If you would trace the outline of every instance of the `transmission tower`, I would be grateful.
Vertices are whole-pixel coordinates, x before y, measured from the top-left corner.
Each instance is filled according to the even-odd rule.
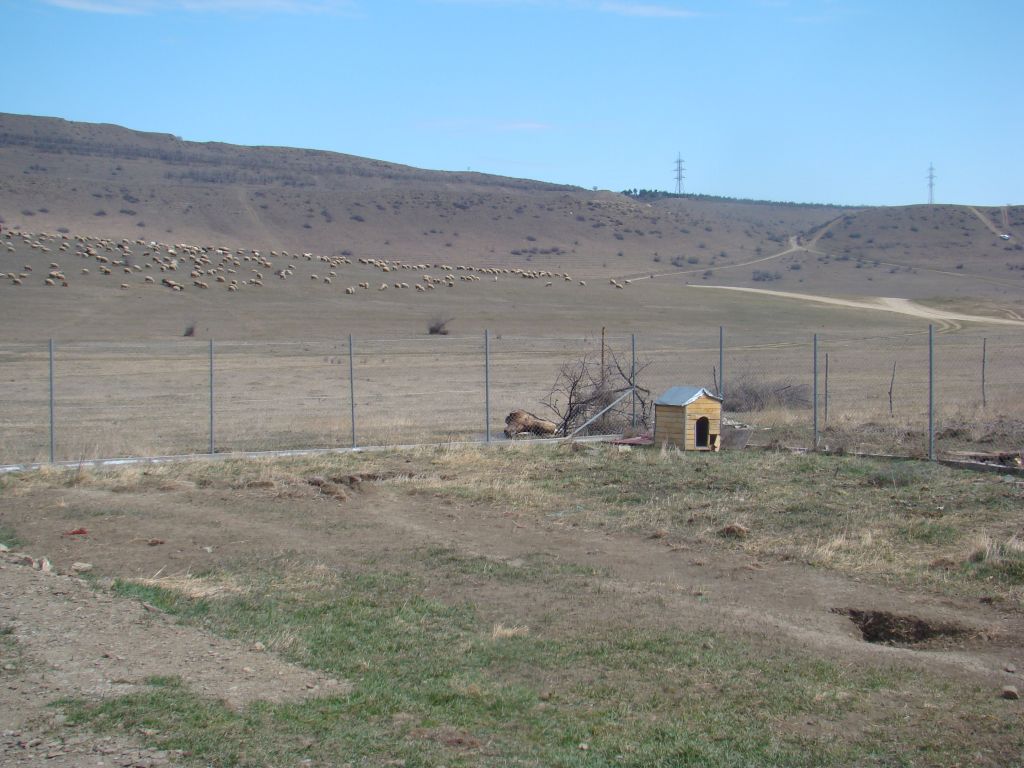
[[[934,166],[930,162],[928,172],[928,198],[929,205],[934,204],[934,179],[935,181]]]
[[[685,178],[684,171],[685,171],[684,162],[679,153],[675,162],[675,174],[676,188],[675,190],[676,194],[682,194],[684,188],[683,183]]]

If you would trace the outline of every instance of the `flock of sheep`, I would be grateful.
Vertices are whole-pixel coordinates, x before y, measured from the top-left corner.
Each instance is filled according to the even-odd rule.
[[[308,275],[311,281],[332,286],[338,279],[340,270],[354,262],[347,256],[329,256],[273,250],[267,255],[259,250],[182,244],[168,244],[142,240],[112,239],[64,234],[34,233],[8,230],[2,234],[7,253],[17,253],[16,242],[44,254],[65,253],[90,263],[80,268],[80,275],[89,275],[93,269],[102,276],[120,276],[120,289],[129,290],[133,284],[155,284],[176,292],[220,286],[230,292],[264,287],[268,275],[279,280],[288,280],[295,276],[297,263],[310,262],[317,271]],[[571,276],[564,272],[504,267],[417,263],[358,257],[358,263],[387,275],[376,290],[412,288],[423,294],[441,287],[453,288],[458,282],[477,282],[485,276],[496,282],[503,276],[532,280],[545,280],[545,287],[552,287],[555,281],[572,282]],[[42,283],[47,286],[70,286],[68,272],[56,261],[52,261]],[[26,263],[21,271],[1,273],[14,286],[23,285],[35,275],[32,265]],[[372,288],[369,280],[344,287],[348,296]],[[410,282],[397,279],[401,272],[419,272],[419,278]],[[619,290],[631,282],[613,279],[608,283]],[[585,287],[587,282],[579,280],[577,285]]]

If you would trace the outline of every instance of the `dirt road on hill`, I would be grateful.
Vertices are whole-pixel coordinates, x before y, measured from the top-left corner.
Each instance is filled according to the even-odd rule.
[[[785,249],[776,253],[740,263],[716,266],[715,269],[720,271],[741,268],[774,260],[795,252],[809,250],[805,246],[798,245],[798,237],[792,234],[789,238],[789,246]],[[658,273],[635,273],[621,276],[617,279],[627,279],[633,282],[641,280],[650,280],[655,278],[670,277],[691,274],[701,274],[707,271],[707,266],[696,269],[676,270]]]
[[[940,325],[940,333],[960,329],[963,322],[969,322],[1024,327],[1024,321],[1011,319],[956,313],[930,308],[902,298],[881,297],[859,300],[847,299],[790,292],[741,287],[696,285],[691,287],[695,288],[739,291],[857,309],[890,312],[918,318]]]

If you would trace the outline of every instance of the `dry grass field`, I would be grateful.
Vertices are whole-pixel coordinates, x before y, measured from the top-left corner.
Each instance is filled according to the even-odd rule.
[[[791,396],[753,411],[742,403],[726,404],[733,417],[761,428],[753,442],[809,446],[811,437],[812,334],[819,334],[819,421],[825,444],[834,449],[924,454],[927,442],[927,323],[935,325],[939,448],[1017,449],[1024,431],[1015,388],[1022,374],[1018,340],[1022,324],[1012,306],[993,299],[925,304],[868,298],[835,300],[799,292],[717,290],[702,281],[689,286],[687,275],[583,280],[569,273],[468,263],[432,264],[316,254],[218,248],[6,230],[0,255],[1,274],[7,335],[0,349],[8,392],[0,418],[4,436],[0,463],[45,460],[49,454],[49,371],[47,337],[55,339],[55,457],[64,460],[206,452],[210,441],[210,340],[214,342],[214,443],[218,452],[345,446],[353,444],[347,337],[352,336],[357,443],[361,445],[477,440],[485,435],[483,330],[490,331],[491,432],[500,435],[504,415],[517,407],[539,412],[563,363],[600,353],[600,328],[607,328],[607,352],[628,363],[634,333],[639,363],[647,365],[638,383],[655,394],[679,382],[714,387],[718,375],[718,327],[725,327],[725,387],[754,382]],[[448,320],[448,336],[429,335],[428,328],[437,319]],[[824,356],[830,360],[826,414]],[[986,364],[984,397],[981,382],[983,344]]]

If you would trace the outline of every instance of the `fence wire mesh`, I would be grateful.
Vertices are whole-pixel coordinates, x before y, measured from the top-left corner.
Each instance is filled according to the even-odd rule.
[[[928,335],[925,329],[913,334],[866,338],[861,337],[819,339],[818,366],[819,394],[819,447],[827,450],[925,456],[928,450]]]
[[[349,377],[347,340],[287,343],[255,342],[215,342],[214,347],[214,449],[223,452],[333,447],[346,444],[350,439]]]
[[[653,429],[652,401],[671,386],[688,385],[724,393],[724,418],[744,431],[749,445],[815,448],[830,450],[928,456],[929,447],[929,330],[875,337],[832,335],[818,338],[815,372],[813,337],[723,330],[712,328],[669,334],[562,337],[434,337],[414,339],[354,339],[350,355],[349,338],[302,342],[214,342],[211,373],[210,342],[189,340],[153,343],[55,343],[51,411],[49,344],[0,344],[0,372],[6,385],[0,401],[0,464],[49,461],[51,422],[54,438],[53,459],[61,461],[210,452],[228,452],[507,439],[504,431],[536,434],[508,416],[520,410],[549,425],[538,434],[573,435],[643,434]],[[941,456],[1018,451],[1024,446],[1024,412],[1017,392],[1024,372],[1019,332],[1008,329],[967,330],[942,325],[933,336],[933,418],[936,453]],[[817,421],[814,416],[815,373],[817,380]]]
[[[207,415],[209,411],[207,349],[205,343],[184,341],[171,343],[58,343],[54,345],[54,412],[55,460],[72,460],[102,456],[127,456],[206,451]]]

